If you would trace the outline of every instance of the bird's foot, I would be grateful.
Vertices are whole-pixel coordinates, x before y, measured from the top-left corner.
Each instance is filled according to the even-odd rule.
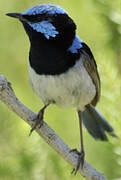
[[[80,153],[77,149],[73,149],[69,152],[72,153],[73,152],[77,154],[78,155],[78,159],[77,163],[76,168],[73,169],[71,173],[72,174],[76,175],[76,174],[79,169],[80,165],[81,165],[82,170],[83,169],[84,161],[85,154],[83,150],[82,149]]]
[[[35,122],[32,127],[30,131],[30,134],[28,135],[31,135],[33,131],[37,128],[38,125],[40,129],[41,128],[43,124],[44,120],[43,122],[44,111],[47,106],[44,106],[39,112],[36,117],[37,118],[32,119],[34,120],[31,120]]]

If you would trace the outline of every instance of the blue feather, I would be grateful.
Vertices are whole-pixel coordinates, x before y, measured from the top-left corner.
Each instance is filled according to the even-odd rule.
[[[65,11],[60,7],[56,5],[52,4],[39,4],[41,5],[37,5],[32,7],[28,9],[24,12],[20,13],[23,15],[34,15],[47,13],[48,14],[67,14],[66,11]],[[55,36],[60,33],[57,31],[56,30],[56,29],[49,21],[45,20],[41,22],[36,22],[38,23],[34,22],[34,24],[32,21],[32,23],[28,21],[27,23],[35,30],[38,32],[39,32],[43,33],[46,38],[49,39],[51,37],[57,37]]]
[[[48,14],[67,14],[67,12],[59,6],[52,4],[39,4],[41,5],[37,5],[32,7],[28,9],[24,12],[21,14],[26,15],[34,15],[47,13]]]
[[[35,23],[27,22],[32,28],[38,32],[42,32],[40,33],[44,34],[44,36],[48,39],[51,37],[57,37],[55,36],[60,33],[57,31],[56,30],[56,29],[50,22],[43,20],[45,21]]]
[[[72,44],[69,48],[68,51],[70,51],[72,53],[78,53],[78,49],[82,48],[82,40],[80,40],[78,36],[75,36],[74,40],[73,40]]]

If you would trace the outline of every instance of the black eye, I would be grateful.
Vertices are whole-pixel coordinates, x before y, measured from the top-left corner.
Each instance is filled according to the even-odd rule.
[[[50,15],[46,14],[38,14],[36,15],[23,15],[23,18],[30,22],[41,22],[43,20],[49,20],[47,19],[51,18],[52,15],[48,14]]]
[[[42,17],[39,15],[23,15],[23,18],[30,22],[37,22],[41,21]]]

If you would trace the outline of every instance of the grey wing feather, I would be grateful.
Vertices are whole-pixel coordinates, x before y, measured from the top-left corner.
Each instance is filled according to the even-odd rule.
[[[98,72],[96,63],[93,55],[91,51],[88,46],[84,43],[83,44],[83,48],[81,50],[83,54],[83,63],[88,73],[92,79],[93,83],[95,84],[96,90],[96,94],[94,98],[91,103],[93,106],[97,106],[96,105],[100,98],[101,90],[100,80]]]

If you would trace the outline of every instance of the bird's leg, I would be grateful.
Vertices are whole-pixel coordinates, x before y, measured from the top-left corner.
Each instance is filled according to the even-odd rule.
[[[35,130],[38,125],[39,125],[40,128],[43,124],[43,120],[45,109],[50,105],[48,104],[44,106],[38,113],[35,119],[31,120],[36,122],[33,124],[35,125],[33,125],[31,130],[30,131],[30,136],[34,130]]]
[[[84,155],[85,157],[84,149],[83,140],[82,125],[82,118],[81,111],[78,111],[79,122],[80,128],[80,134],[81,146],[81,150],[79,153],[76,149],[72,150],[70,150],[77,153],[78,155],[78,160],[76,168],[75,167],[72,171],[73,174],[74,172],[75,176],[81,164],[81,168],[83,168],[84,162]]]

